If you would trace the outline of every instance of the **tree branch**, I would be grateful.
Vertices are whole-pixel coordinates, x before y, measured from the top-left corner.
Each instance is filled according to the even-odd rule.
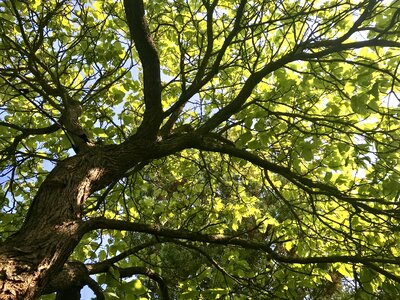
[[[205,251],[199,247],[197,247],[188,243],[177,241],[179,240],[169,240],[173,243],[192,250],[196,251],[206,258],[206,259],[210,261],[211,264],[219,271],[223,274],[227,276],[233,280],[237,282],[239,280],[229,273],[216,261]]]
[[[15,124],[9,123],[2,121],[0,121],[0,126],[2,126],[14,129],[22,132],[22,135],[25,137],[29,135],[36,135],[49,134],[55,132],[61,128],[59,124],[55,123],[47,127],[39,128],[25,128]]]
[[[211,118],[200,127],[197,132],[203,134],[213,130],[223,122],[233,115],[241,110],[242,106],[251,95],[252,91],[261,80],[266,76],[272,72],[284,66],[284,65],[297,59],[297,55],[292,52],[279,59],[268,64],[263,68],[257,72],[250,75],[244,84],[244,85],[234,100],[214,114]]]
[[[86,283],[88,287],[92,290],[96,297],[96,300],[105,300],[105,295],[104,297],[103,291],[100,285],[93,279],[89,276],[88,276],[86,280]]]
[[[145,267],[135,266],[137,267],[123,268],[118,268],[121,277],[130,277],[136,274],[140,274],[144,275],[157,282],[160,292],[161,296],[161,299],[165,300],[169,300],[170,299],[168,291],[168,287],[163,278],[157,273],[150,269],[146,267]]]
[[[207,46],[205,54],[194,79],[193,82],[188,89],[184,91],[177,101],[165,112],[165,117],[177,111],[194,95],[218,73],[222,59],[224,56],[226,51],[231,44],[236,35],[240,32],[240,24],[243,17],[247,0],[242,0],[237,9],[234,24],[232,29],[229,33],[220,49],[216,53],[216,57],[214,62],[210,68],[210,72],[205,75],[205,71],[208,65],[209,61],[211,61],[213,50],[213,34],[212,30],[214,10],[217,4],[217,0],[207,7]]]
[[[144,85],[144,101],[146,107],[142,123],[139,127],[135,136],[150,140],[155,140],[159,127],[163,119],[163,115],[161,101],[161,89],[160,66],[159,57],[146,20],[144,14],[144,5],[142,0],[124,0],[125,12],[132,39],[133,39],[143,67]]]
[[[269,63],[260,70],[250,75],[244,84],[244,85],[234,100],[214,114],[211,118],[198,129],[198,132],[202,134],[210,131],[214,129],[234,114],[240,111],[243,105],[251,95],[253,90],[261,80],[269,74],[291,62],[299,60],[308,60],[323,57],[330,54],[340,52],[347,50],[357,49],[365,47],[395,47],[400,48],[400,42],[385,40],[373,39],[364,41],[354,42],[343,44],[342,43],[330,45],[330,43],[318,43],[301,45],[289,53],[277,60]],[[327,46],[331,46],[326,49],[313,53],[307,53],[303,50],[324,47]]]
[[[316,182],[308,178],[301,174],[296,174],[287,167],[277,165],[266,160],[255,154],[249,152],[244,149],[239,149],[231,145],[218,142],[209,138],[204,137],[195,141],[197,142],[193,147],[197,149],[227,154],[239,158],[243,159],[269,171],[281,175],[300,188],[311,194],[321,194],[334,197],[350,204],[357,208],[361,208],[369,212],[377,215],[382,214],[397,218],[398,218],[398,211],[395,206],[392,210],[385,210],[377,209],[366,204],[363,202],[372,202],[381,203],[387,205],[389,203],[383,199],[375,198],[355,198],[346,195],[334,186],[328,185],[320,182]],[[393,205],[397,205],[394,202]]]
[[[61,271],[54,277],[51,280],[44,290],[44,294],[52,293],[58,291],[69,290],[74,287],[79,287],[79,290],[84,286],[86,279],[89,275],[88,271],[83,263],[77,262],[68,262],[64,264],[64,265]]]
[[[400,277],[392,273],[387,271],[380,267],[372,263],[366,262],[364,265],[377,272],[396,282],[400,283]]]
[[[312,43],[307,46],[307,48],[312,47],[312,48],[317,47],[321,47],[334,46],[340,44],[346,40],[353,34],[358,31],[359,28],[364,21],[371,16],[374,7],[377,3],[377,1],[375,0],[370,0],[365,2],[367,2],[367,4],[363,12],[360,16],[354,23],[353,25],[345,34],[338,38],[333,40],[326,40],[315,42]]]
[[[116,256],[98,263],[85,265],[88,270],[89,274],[96,274],[100,273],[105,272],[112,266],[123,259],[138,252],[141,250],[156,244],[160,242],[157,241],[152,241],[140,245],[128,250],[123,252]]]
[[[141,232],[171,239],[178,239],[222,245],[233,245],[248,249],[258,250],[267,254],[270,258],[282,263],[296,264],[329,263],[334,263],[338,262],[349,263],[359,263],[363,264],[370,263],[376,263],[400,265],[400,257],[386,258],[381,258],[374,256],[365,256],[363,257],[358,255],[352,256],[351,255],[345,256],[338,255],[328,256],[300,257],[288,256],[284,256],[273,251],[270,244],[266,243],[247,240],[241,238],[224,235],[218,235],[206,234],[180,229],[181,230],[166,229],[156,225],[152,225],[119,220],[108,219],[100,217],[92,219],[85,222],[83,231],[87,232],[92,230],[103,229],[124,230],[136,232]]]

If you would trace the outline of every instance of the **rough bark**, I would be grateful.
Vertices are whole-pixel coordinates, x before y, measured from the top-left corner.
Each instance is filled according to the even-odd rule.
[[[5,240],[0,246],[0,299],[14,300],[19,299],[33,299],[49,290],[50,279],[57,276],[85,232],[85,224],[81,219],[81,212],[84,202],[91,193],[106,186],[114,180],[123,176],[126,171],[140,162],[162,157],[183,149],[187,147],[195,140],[189,135],[156,143],[133,138],[118,146],[94,146],[86,149],[75,156],[64,160],[55,167],[42,184],[32,202],[24,223],[19,231]]]
[[[83,235],[81,213],[84,202],[91,193],[104,187],[113,181],[123,176],[126,171],[141,162],[167,155],[185,147],[185,140],[178,140],[178,143],[167,141],[161,148],[155,145],[159,128],[163,120],[163,113],[161,103],[161,91],[160,68],[158,54],[145,19],[143,0],[124,1],[128,25],[143,67],[144,81],[144,101],[146,108],[143,120],[134,136],[130,137],[125,143],[117,146],[99,146],[87,142],[85,133],[79,123],[79,117],[81,112],[79,104],[70,99],[67,93],[62,94],[65,110],[61,122],[65,131],[70,134],[78,154],[58,164],[42,184],[32,202],[23,225],[20,230],[0,245],[0,299],[32,299],[49,290],[50,278],[57,276]],[[77,287],[71,286],[76,293]]]
[[[321,193],[328,192],[325,185],[317,184],[309,180],[298,178],[287,169],[276,165],[207,135],[203,136],[195,132],[174,136],[159,142],[153,142],[132,138],[123,144],[116,146],[93,146],[58,164],[42,184],[30,207],[25,221],[20,230],[0,245],[0,299],[14,300],[19,299],[34,299],[39,295],[55,291],[61,291],[59,297],[66,295],[69,290],[77,294],[78,288],[87,283],[89,271],[74,264],[66,264],[68,258],[80,240],[84,233],[103,228],[144,232],[168,238],[178,238],[220,244],[232,244],[262,250],[281,262],[294,262],[284,257],[279,257],[265,244],[256,245],[247,241],[236,240],[231,237],[208,236],[181,231],[165,230],[149,225],[112,220],[96,219],[85,221],[81,219],[81,212],[84,202],[91,193],[105,187],[114,180],[119,178],[139,163],[167,156],[187,148],[193,148],[224,153],[250,161],[254,164],[281,175],[300,185]],[[318,262],[318,258],[313,258],[312,261],[298,259],[294,263],[309,263]],[[334,261],[353,261],[348,257],[333,257]],[[341,197],[338,190],[336,197]],[[327,258],[321,258],[325,263]]]
[[[116,155],[115,147],[93,147],[81,153],[58,164],[42,184],[32,202],[24,223],[19,231],[4,241],[0,246],[0,299],[33,299],[42,294],[50,279],[58,274],[83,235],[81,228],[81,210],[84,202],[91,193],[107,185],[111,179],[120,177],[128,166],[126,162],[133,166],[136,160],[135,149],[131,142],[130,147],[132,155],[127,159],[127,150],[125,146],[120,147],[120,156]],[[120,160],[125,159],[125,164]]]
[[[31,205],[24,223],[20,230],[0,245],[0,270],[2,277],[0,284],[1,291],[0,299],[33,299],[42,293],[50,278],[58,273],[79,241],[82,235],[80,231],[80,212],[84,201],[89,195],[93,189],[93,184],[104,176],[104,169],[96,165],[96,155],[86,154],[66,160],[59,164],[49,175],[39,189]]]
[[[212,16],[217,2],[207,8],[207,33],[209,42],[202,62],[192,85],[185,89],[177,102],[163,113],[161,102],[160,60],[146,20],[143,0],[125,0],[124,5],[128,25],[143,68],[144,84],[143,96],[146,109],[141,123],[135,135],[120,145],[100,146],[89,143],[83,130],[79,123],[80,109],[79,104],[72,101],[66,93],[56,93],[42,78],[35,69],[31,70],[46,93],[63,99],[64,110],[60,123],[43,129],[26,129],[12,125],[5,125],[22,132],[8,150],[15,150],[17,144],[27,135],[53,132],[61,126],[70,135],[78,154],[59,163],[49,175],[40,187],[31,204],[24,223],[19,231],[0,244],[0,299],[34,299],[42,294],[58,291],[58,299],[66,299],[68,293],[73,293],[77,299],[80,288],[88,277],[88,271],[82,266],[66,263],[68,258],[86,231],[101,228],[111,228],[156,234],[168,238],[177,238],[219,244],[231,244],[265,251],[278,261],[296,263],[315,263],[319,260],[289,260],[283,257],[274,256],[272,250],[264,245],[257,245],[229,237],[208,236],[180,231],[164,230],[148,225],[139,225],[123,222],[110,222],[101,219],[86,221],[82,220],[81,212],[85,201],[91,193],[105,187],[110,183],[124,176],[127,171],[140,163],[166,156],[186,148],[192,147],[206,151],[223,153],[243,159],[286,178],[304,190],[316,193],[333,195],[342,200],[350,202],[358,209],[363,209],[372,213],[377,212],[372,208],[361,201],[356,202],[329,186],[314,182],[307,178],[294,174],[287,168],[276,165],[244,150],[236,148],[223,140],[210,137],[210,133],[242,108],[259,82],[269,74],[290,62],[298,60],[308,61],[317,59],[333,53],[370,46],[399,47],[399,42],[386,40],[373,40],[345,42],[369,14],[374,4],[370,4],[349,32],[336,40],[323,40],[310,43],[300,43],[296,49],[269,63],[251,75],[233,100],[205,122],[197,131],[171,137],[169,134],[183,106],[204,86],[217,74],[226,51],[240,30],[240,22],[244,14],[246,1],[240,1],[233,29],[228,35],[211,64],[214,51],[212,27]],[[168,294],[161,279],[146,269],[141,271],[157,281],[166,298]],[[161,123],[168,116],[172,117],[164,127],[166,134],[161,134],[164,141],[156,142]],[[30,57],[34,62],[40,60],[31,52]],[[333,261],[351,261],[347,256]],[[22,25],[17,8],[13,9]]]

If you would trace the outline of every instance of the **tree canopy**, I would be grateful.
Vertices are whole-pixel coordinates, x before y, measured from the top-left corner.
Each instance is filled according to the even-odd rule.
[[[167,1],[119,0],[2,0],[0,4],[0,172],[0,299],[80,299],[81,288],[88,285],[97,299],[388,299],[400,295],[400,105],[400,0],[350,0],[277,1],[257,0],[185,0]]]

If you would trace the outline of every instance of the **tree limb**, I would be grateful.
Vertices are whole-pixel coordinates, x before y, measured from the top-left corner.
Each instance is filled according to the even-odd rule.
[[[144,100],[146,108],[144,114],[143,120],[134,137],[139,137],[152,140],[151,139],[155,140],[159,127],[163,119],[162,113],[161,96],[160,64],[158,54],[153,40],[151,36],[150,30],[144,15],[144,5],[142,0],[124,0],[125,12],[132,39],[133,39],[143,67],[144,85]]]
[[[161,228],[161,226],[138,223],[120,220],[107,219],[102,217],[92,219],[85,222],[83,226],[82,230],[86,232],[98,229],[106,229],[123,230],[146,233],[172,239],[178,239],[222,245],[233,245],[248,249],[258,250],[267,254],[270,258],[282,263],[294,264],[331,263],[339,262],[348,263],[383,263],[396,265],[400,265],[400,257],[386,258],[381,258],[374,256],[345,255],[343,256],[339,255],[325,256],[303,257],[285,256],[277,253],[272,249],[270,244],[261,242],[252,241],[226,235],[219,235],[205,234],[181,229],[179,230]]]
[[[156,281],[160,291],[161,299],[165,300],[169,300],[170,299],[168,291],[168,287],[165,281],[159,274],[152,270],[146,267],[145,267],[135,266],[137,267],[123,268],[118,268],[121,277],[130,277],[136,274],[141,274],[146,276],[155,281]]]
[[[88,276],[86,280],[86,282],[87,286],[91,289],[96,296],[96,300],[105,300],[105,295],[104,297],[103,291],[100,285],[93,279],[89,276]]]

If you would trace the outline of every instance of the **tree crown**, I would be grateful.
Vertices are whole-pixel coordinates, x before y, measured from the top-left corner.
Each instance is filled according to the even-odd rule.
[[[97,274],[97,282],[105,288],[106,299],[151,297],[203,299],[229,298],[330,299],[356,295],[362,299],[399,294],[398,202],[400,193],[399,138],[399,1],[210,1],[66,1],[5,1],[0,3],[0,48],[3,52],[0,62],[1,105],[0,122],[1,203],[2,207],[0,229],[4,240],[17,231],[35,209],[32,200],[43,182],[50,182],[57,169],[71,167],[70,174],[86,161],[90,161],[87,178],[94,182],[84,192],[76,214],[85,233],[69,259],[85,263],[89,274]],[[100,298],[102,293],[93,282],[86,282]]]

